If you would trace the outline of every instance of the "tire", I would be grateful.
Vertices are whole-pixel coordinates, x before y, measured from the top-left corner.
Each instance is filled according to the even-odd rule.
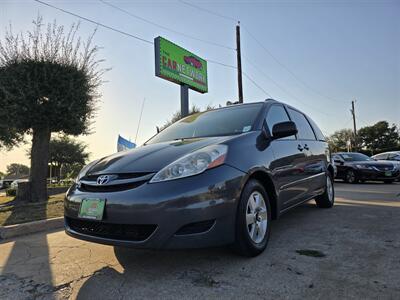
[[[325,191],[322,195],[316,197],[315,199],[316,205],[320,208],[329,208],[333,207],[334,203],[335,196],[334,189],[334,182],[330,174],[327,174],[326,178],[326,182]]]
[[[385,185],[386,184],[390,184],[394,182],[394,180],[384,180]]]
[[[248,181],[242,192],[238,206],[236,217],[236,227],[234,248],[240,255],[248,257],[253,257],[258,255],[264,251],[267,246],[270,234],[271,222],[271,208],[269,198],[262,184],[258,180],[253,180]],[[250,219],[253,214],[254,219]]]
[[[353,171],[355,170],[350,169],[346,171],[345,176],[345,182],[347,182],[353,184],[357,183],[358,181],[358,179],[355,172]]]

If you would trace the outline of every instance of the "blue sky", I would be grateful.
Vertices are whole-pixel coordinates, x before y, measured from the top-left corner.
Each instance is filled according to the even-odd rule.
[[[284,101],[304,111],[318,123],[325,134],[329,134],[338,129],[351,127],[350,102],[355,99],[359,127],[370,125],[379,120],[387,120],[391,123],[400,123],[400,1],[204,1],[190,2],[200,7],[241,21],[242,31],[243,70],[265,91],[275,99]],[[142,101],[146,99],[137,143],[141,144],[155,133],[155,125],[161,125],[180,107],[179,86],[154,76],[154,46],[99,27],[93,42],[102,47],[99,57],[107,59],[103,66],[113,68],[103,76],[106,81],[101,88],[102,96],[93,128],[94,134],[79,138],[88,144],[92,159],[115,152],[118,133],[133,140],[136,132]],[[233,20],[216,16],[178,1],[107,1],[134,14],[175,30],[200,38],[235,48],[235,24]],[[217,47],[170,32],[131,17],[96,0],[88,1],[43,1],[149,40],[161,35],[205,58],[232,65],[236,64],[236,54],[234,50]],[[0,37],[4,37],[5,27],[11,22],[15,31],[25,31],[32,27],[31,22],[40,13],[48,23],[56,19],[58,23],[68,26],[79,19],[33,1],[0,1]],[[190,103],[203,108],[209,104],[218,105],[237,98],[236,70],[208,63],[209,93],[205,95],[190,91]],[[25,154],[29,144],[9,152],[0,152],[0,172],[11,162],[29,163]],[[260,101],[270,97],[244,77],[244,102]],[[97,26],[81,20],[80,35],[87,38]],[[272,57],[252,38],[248,31],[274,56]]]

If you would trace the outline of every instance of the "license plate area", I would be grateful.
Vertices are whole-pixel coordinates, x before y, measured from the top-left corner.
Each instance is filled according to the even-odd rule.
[[[388,177],[392,176],[392,172],[390,171],[386,171],[385,174],[385,176],[389,176]]]
[[[103,218],[106,200],[105,199],[93,198],[86,198],[82,200],[79,211],[78,216],[78,217],[83,219],[98,220],[102,220]]]

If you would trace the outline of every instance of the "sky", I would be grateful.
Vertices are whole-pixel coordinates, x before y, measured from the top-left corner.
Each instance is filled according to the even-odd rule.
[[[271,97],[297,107],[314,119],[326,135],[343,128],[352,128],[350,109],[352,100],[356,100],[357,127],[364,127],[383,120],[400,125],[400,0],[388,1],[353,1],[349,0],[287,1],[129,1],[103,0],[151,22],[149,23],[124,13],[97,0],[73,1],[60,1],[42,0],[55,6],[150,41],[158,36],[162,36],[208,60],[208,73],[209,93],[203,94],[190,90],[188,102],[203,109],[208,105],[225,105],[228,100],[237,100],[237,70],[211,62],[211,60],[228,65],[236,65],[235,38],[236,19],[241,21],[242,70],[248,75],[243,78],[244,102],[262,101]],[[156,126],[162,126],[180,107],[180,89],[178,85],[155,76],[154,45],[81,20],[80,35],[85,39],[98,27],[94,40],[95,44],[102,47],[98,57],[106,59],[102,67],[112,69],[103,76],[104,82],[100,89],[102,96],[98,104],[98,110],[92,126],[92,135],[77,137],[86,143],[92,160],[115,153],[118,133],[140,145],[156,133]],[[38,14],[43,16],[45,22],[55,21],[67,27],[80,19],[34,1],[0,1],[0,39],[4,38],[5,29],[11,22],[14,32],[24,32],[32,27],[32,21]],[[28,135],[25,144],[8,152],[0,150],[0,171],[5,171],[7,165],[14,162],[30,164],[26,154],[31,141]],[[135,139],[141,108],[145,98],[144,108],[137,139]],[[163,29],[150,23],[158,23]],[[212,43],[223,45],[219,47]]]

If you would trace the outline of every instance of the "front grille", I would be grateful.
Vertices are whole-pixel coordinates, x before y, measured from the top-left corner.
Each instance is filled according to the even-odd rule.
[[[143,241],[147,239],[156,229],[158,225],[152,224],[118,224],[106,223],[95,221],[74,219],[67,217],[66,218],[67,225],[76,232],[93,236],[104,238],[117,240],[132,241]]]
[[[108,185],[88,185],[83,183],[82,182],[78,188],[80,191],[87,192],[115,192],[127,190],[136,188],[145,183],[147,182],[145,181],[136,181],[138,182],[124,183],[126,184]]]
[[[132,179],[142,177],[151,174],[151,172],[136,172],[134,173],[127,173],[109,174],[110,175],[117,175],[117,178],[115,179]],[[95,183],[97,179],[100,175],[98,174],[89,174],[91,175],[87,175],[82,178],[81,179],[81,180],[92,181]]]
[[[389,166],[387,166],[375,165],[374,167],[380,171],[393,171],[394,168]]]
[[[185,225],[178,230],[175,234],[176,235],[183,235],[200,233],[208,231],[214,225],[215,221],[216,220],[206,220],[208,221],[204,221],[192,223]]]

